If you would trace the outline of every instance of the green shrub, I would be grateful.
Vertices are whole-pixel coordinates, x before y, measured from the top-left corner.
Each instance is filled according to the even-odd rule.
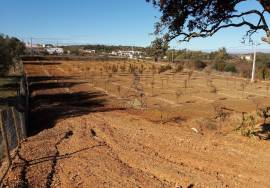
[[[168,70],[171,70],[172,69],[171,65],[167,65],[165,66],[161,66],[159,69],[158,73],[162,73]]]
[[[183,66],[179,64],[178,64],[175,69],[175,72],[182,72],[183,70]]]
[[[213,67],[215,70],[220,71],[224,71],[224,69],[226,65],[227,64],[223,61],[218,61],[220,62],[216,62]]]
[[[241,76],[246,78],[250,78],[251,74],[251,70],[242,70],[241,72]]]
[[[202,61],[198,59],[193,62],[193,66],[194,68],[199,70],[203,69],[208,65]]]
[[[237,71],[237,70],[234,64],[230,63],[231,64],[227,64],[224,68],[224,71],[227,72],[231,72],[236,73]]]
[[[0,34],[0,74],[4,74],[7,73],[10,67],[14,67],[16,63],[20,58],[20,55],[24,54],[25,50],[25,46],[23,42],[22,43],[19,39],[12,37],[10,37],[3,35]]]
[[[261,65],[260,67],[259,65],[257,72],[258,72],[257,76],[261,79],[265,80],[269,78],[270,74],[270,72],[269,68],[265,65]]]

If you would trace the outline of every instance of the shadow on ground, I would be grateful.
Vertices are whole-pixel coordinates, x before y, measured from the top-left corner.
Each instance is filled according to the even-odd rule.
[[[43,65],[61,65],[62,63],[61,62],[51,61],[24,61],[24,64],[29,65],[38,65],[36,66]]]
[[[263,124],[261,126],[261,130],[256,132],[255,135],[258,136],[259,136],[259,138],[266,140],[270,140],[270,124],[268,123]]]
[[[9,96],[5,97],[0,97],[0,106],[9,106],[7,107],[12,106],[16,106],[17,102],[18,101],[17,96]]]
[[[30,77],[30,94],[38,90],[40,91],[44,90],[46,92],[40,92],[37,94],[31,96],[30,101],[30,107],[29,122],[28,135],[31,136],[36,134],[45,129],[52,128],[58,120],[73,117],[84,115],[93,112],[105,111],[118,110],[122,109],[114,109],[106,107],[106,94],[99,92],[95,91],[89,92],[69,92],[60,88],[69,88],[78,84],[82,83],[68,77]],[[50,93],[50,89],[55,89],[58,88],[57,93],[53,92]]]

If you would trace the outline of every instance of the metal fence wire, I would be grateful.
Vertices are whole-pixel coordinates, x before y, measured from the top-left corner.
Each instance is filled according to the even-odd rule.
[[[7,136],[9,149],[10,151],[17,147],[18,143],[26,136],[25,133],[25,125],[23,116],[24,116],[22,112],[20,112],[13,107],[6,110],[2,111],[2,122],[6,130],[6,134]]]
[[[19,86],[17,89],[17,95],[16,104],[13,106],[3,110],[0,110],[0,149],[0,186],[1,186],[6,175],[8,171],[12,161],[12,156],[15,150],[19,145],[22,140],[27,137],[27,120],[29,108],[28,100],[29,96],[27,78],[25,74],[20,78]]]

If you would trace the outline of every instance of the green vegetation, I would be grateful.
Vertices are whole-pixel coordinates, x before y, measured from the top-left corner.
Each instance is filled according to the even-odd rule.
[[[204,69],[207,65],[206,63],[198,59],[194,61],[193,64],[194,69],[200,70]]]
[[[150,52],[151,56],[153,56],[156,62],[157,61],[159,60],[157,59],[162,59],[163,57],[164,56],[165,56],[168,49],[169,48],[168,41],[166,38],[166,37],[162,38],[157,38],[153,41],[152,42],[150,46]]]
[[[218,71],[224,71],[224,69],[226,65],[225,61],[221,60],[222,61],[216,61],[218,62],[214,63],[213,68]]]
[[[175,69],[176,74],[178,72],[182,72],[184,68],[183,67],[182,65],[178,64]]]
[[[198,60],[196,59],[205,60],[209,60],[210,58],[210,57],[209,53],[204,52],[200,51],[192,51],[185,49],[177,51],[174,53],[175,59],[175,61],[192,60]]]
[[[147,51],[147,48],[135,46],[124,46],[118,45],[120,46],[108,45],[70,45],[68,46],[62,46],[65,51],[65,52],[70,51],[71,54],[79,55],[79,49],[90,50],[95,50],[97,54],[106,53],[111,53],[113,51],[124,50],[129,50],[133,49],[135,51]]]
[[[258,64],[266,65],[265,66],[269,68],[270,68],[270,54],[266,53],[257,53],[257,59],[256,57]]]
[[[222,72],[230,72],[237,73],[244,77],[249,78],[251,74],[251,61],[240,60],[239,56],[234,55],[230,55],[224,47],[212,52],[194,51],[185,49],[179,50],[173,49],[169,49],[168,42],[165,38],[156,38],[149,47],[116,46],[98,45],[82,45],[66,46],[64,47],[65,51],[69,50],[71,54],[80,55],[80,49],[88,49],[95,50],[97,54],[109,53],[113,51],[124,50],[131,50],[132,48],[136,51],[144,52],[146,57],[151,57],[156,60],[162,59],[162,61],[167,61],[171,62],[172,58],[177,65],[182,65],[175,68],[175,72],[181,72],[185,68],[200,70],[207,68]],[[257,53],[257,64],[256,77],[260,79],[270,79],[270,54],[264,53]],[[127,66],[119,66],[118,68],[114,67],[112,71],[115,72],[121,71],[122,72],[128,71],[130,72],[134,72],[136,68]],[[159,69],[159,68],[151,70],[157,72],[162,71],[160,72],[167,71],[163,68]],[[139,68],[138,70],[141,74],[144,70],[144,68]],[[162,58],[167,55],[167,60]]]
[[[270,54],[264,53],[258,53],[257,56],[257,77],[259,77],[259,79],[264,79],[262,80],[269,79],[270,75]]]
[[[210,59],[214,59],[216,61],[224,61],[228,59],[229,59],[229,54],[227,52],[226,48],[222,47],[224,48],[220,48],[218,51],[212,52],[210,54]]]
[[[200,60],[201,61],[205,60],[212,61],[217,61],[230,59],[230,57],[228,53],[227,52],[226,48],[221,48],[218,50],[210,53],[199,51],[193,51],[185,49],[176,51],[177,50],[168,50],[167,54],[169,62],[170,60],[171,62],[172,55],[172,51],[174,54],[174,60],[177,61],[189,60],[196,61]]]
[[[236,73],[237,71],[237,70],[234,64],[230,63],[228,64],[226,64],[225,68],[224,66],[224,71],[227,72],[231,72]]]
[[[158,71],[158,73],[162,73],[172,69],[173,68],[169,65],[165,65],[167,66],[161,66]]]
[[[9,37],[4,35],[0,35],[0,74],[5,74],[12,66],[14,67],[19,58],[19,56],[23,54],[25,50],[25,45],[18,39],[13,37]]]

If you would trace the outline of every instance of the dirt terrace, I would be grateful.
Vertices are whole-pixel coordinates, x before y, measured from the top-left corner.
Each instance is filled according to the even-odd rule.
[[[31,126],[28,131],[31,136],[23,142],[16,152],[16,157],[5,181],[5,186],[12,187],[269,187],[270,145],[268,141],[245,137],[235,130],[241,123],[241,112],[253,113],[258,105],[263,106],[270,102],[268,95],[267,83],[262,82],[247,86],[242,90],[243,80],[230,77],[223,77],[216,75],[209,75],[199,72],[194,72],[186,88],[185,84],[188,73],[184,72],[175,74],[168,72],[153,75],[151,71],[152,65],[144,64],[146,68],[140,78],[139,86],[143,88],[143,99],[146,105],[141,108],[130,108],[137,96],[132,86],[134,82],[134,76],[126,71],[119,71],[112,74],[105,72],[106,66],[123,64],[123,62],[88,62],[72,61],[50,62],[25,62],[26,72],[30,77],[32,94],[31,103]],[[228,118],[223,122],[212,120],[215,115],[214,105],[226,107],[230,113]],[[209,76],[217,92],[212,93],[207,81]],[[181,92],[177,100],[177,92]],[[210,119],[213,124],[209,125]]]

